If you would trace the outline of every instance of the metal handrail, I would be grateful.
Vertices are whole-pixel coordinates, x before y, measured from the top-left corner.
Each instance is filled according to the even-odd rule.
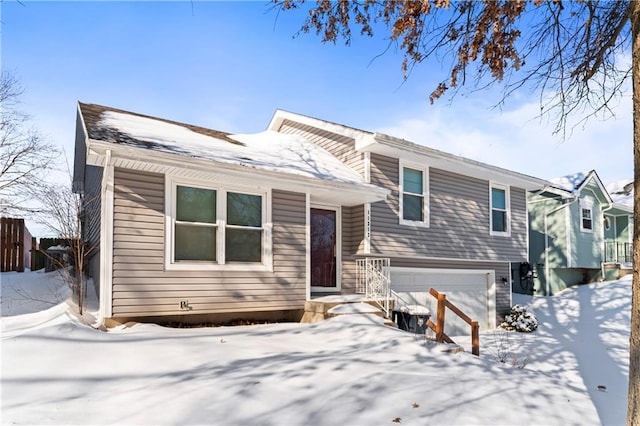
[[[360,292],[364,290],[365,298],[373,301],[379,305],[384,312],[387,318],[390,314],[390,283],[389,270],[390,258],[366,258],[356,260],[357,266],[357,281],[356,290]]]

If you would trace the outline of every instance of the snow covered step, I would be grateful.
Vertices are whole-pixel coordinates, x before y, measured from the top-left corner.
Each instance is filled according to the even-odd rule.
[[[329,309],[325,315],[328,318],[340,315],[361,314],[373,314],[379,316],[384,317],[384,314],[380,308],[376,307],[364,302],[357,303],[347,303],[338,305],[333,307]]]
[[[384,313],[380,308],[367,301],[353,300],[327,299],[329,300],[313,300],[305,302],[305,311],[301,323],[308,323],[317,322],[340,315],[361,314],[369,314],[378,316],[384,318]]]

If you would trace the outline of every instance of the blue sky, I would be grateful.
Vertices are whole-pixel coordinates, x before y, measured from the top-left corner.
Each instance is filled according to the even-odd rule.
[[[538,120],[538,94],[526,90],[511,97],[501,111],[490,108],[500,99],[494,91],[472,93],[429,105],[428,96],[447,70],[435,61],[419,65],[405,83],[400,69],[401,56],[393,47],[383,54],[389,45],[381,31],[375,39],[355,37],[351,46],[324,44],[314,34],[294,37],[305,16],[300,12],[276,13],[267,2],[28,2],[2,1],[2,67],[13,72],[27,90],[23,98],[23,109],[33,116],[33,124],[55,144],[73,152],[76,101],[95,103],[230,132],[244,133],[264,131],[275,109],[280,108],[372,131],[380,131],[449,152],[546,179],[596,168],[604,183],[632,176],[632,130],[630,94],[615,108],[616,118],[603,121],[593,120],[564,140],[552,135],[552,124]]]

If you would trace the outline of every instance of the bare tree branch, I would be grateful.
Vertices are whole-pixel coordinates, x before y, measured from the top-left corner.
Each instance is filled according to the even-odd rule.
[[[470,84],[472,90],[500,83],[503,89],[502,105],[507,97],[526,87],[538,88],[541,92],[540,114],[557,118],[556,132],[565,135],[568,115],[580,115],[579,124],[591,117],[604,114],[605,118],[612,115],[611,103],[621,95],[630,76],[630,66],[625,57],[630,48],[629,1],[584,0],[580,1],[505,0],[495,1],[466,0],[458,1],[437,0],[427,1],[417,0],[395,1],[367,0],[356,2],[318,0],[313,6],[307,7],[308,13],[299,33],[315,32],[325,42],[336,43],[339,39],[349,46],[352,36],[351,27],[358,27],[362,35],[373,36],[374,32],[385,31],[403,54],[401,69],[405,79],[416,65],[428,59],[450,62],[447,78],[436,85],[429,98],[432,103],[449,91]],[[278,11],[303,8],[304,1],[274,0]]]
[[[555,132],[566,138],[568,118],[577,116],[578,127],[593,117],[608,118],[614,116],[615,101],[623,97],[630,79],[633,85],[634,123],[635,204],[634,229],[634,270],[627,426],[640,424],[640,297],[640,214],[640,71],[640,0],[458,0],[364,0],[357,2],[318,0],[308,8],[308,14],[298,34],[313,31],[325,42],[335,43],[339,38],[349,45],[352,37],[350,27],[360,27],[360,33],[369,36],[382,30],[403,54],[400,66],[405,79],[415,66],[428,59],[448,63],[449,71],[428,96],[431,104],[452,89],[455,93],[468,83],[473,91],[500,83],[503,92],[498,107],[519,90],[528,89],[539,91],[540,114],[556,119]],[[279,10],[301,9],[305,0],[273,0]]]
[[[19,214],[33,211],[34,207],[29,207],[27,203],[32,197],[33,192],[39,188],[42,183],[42,179],[53,165],[59,154],[58,150],[52,145],[46,142],[38,132],[29,125],[30,117],[19,110],[20,98],[24,91],[15,77],[4,70],[0,76],[0,104],[2,109],[0,119],[0,213],[4,215]]]
[[[64,267],[63,276],[76,296],[80,313],[82,315],[87,279],[85,273],[90,257],[98,250],[98,246],[86,241],[83,231],[83,219],[101,214],[98,210],[100,205],[99,198],[100,194],[97,194],[95,199],[88,199],[81,195],[72,193],[71,185],[48,184],[42,186],[38,194],[39,202],[45,208],[36,216],[36,220],[45,226],[58,237],[68,242],[68,254],[74,269],[68,269],[64,263],[60,263],[58,267]],[[53,262],[60,261],[54,258],[50,258]]]

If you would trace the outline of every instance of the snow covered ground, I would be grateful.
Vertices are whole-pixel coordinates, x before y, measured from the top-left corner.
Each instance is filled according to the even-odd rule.
[[[172,329],[144,323],[103,332],[86,325],[73,312],[73,303],[65,302],[37,311],[6,299],[20,296],[20,283],[32,288],[38,281],[49,287],[55,275],[37,273],[2,273],[1,424],[117,424],[140,425],[190,424],[261,425],[508,424],[573,425],[623,425],[626,409],[631,282],[627,280],[582,286],[568,290],[552,298],[514,297],[514,302],[526,305],[536,314],[540,325],[536,332],[527,334],[486,331],[481,334],[481,358],[466,352],[452,354],[418,336],[385,326],[373,315],[345,315],[314,324],[285,324],[187,329]]]
[[[0,312],[2,317],[12,316],[38,312],[59,304],[67,299],[69,295],[69,289],[61,272],[45,273],[44,269],[39,271],[23,273],[13,272],[5,272],[0,274],[1,283],[0,300]]]

